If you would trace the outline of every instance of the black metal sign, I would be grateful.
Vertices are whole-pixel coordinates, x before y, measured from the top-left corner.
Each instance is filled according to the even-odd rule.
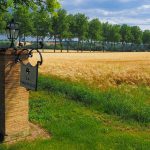
[[[36,92],[37,88],[38,72],[38,65],[34,66],[33,67],[30,63],[26,64],[23,64],[22,62],[21,66],[21,70],[20,81],[20,85],[26,88],[26,89],[35,90]]]
[[[21,62],[21,68],[20,81],[20,85],[24,87],[28,90],[32,90],[36,91],[37,89],[38,73],[38,69],[39,65],[42,65],[43,60],[40,52],[41,51],[35,50],[39,53],[41,61],[38,61],[36,65],[34,66],[30,65],[32,64],[28,62],[29,63],[25,64],[21,61],[20,56],[19,54],[16,59],[17,62]],[[28,52],[28,57],[32,57],[33,56],[32,53],[33,50],[32,50]]]

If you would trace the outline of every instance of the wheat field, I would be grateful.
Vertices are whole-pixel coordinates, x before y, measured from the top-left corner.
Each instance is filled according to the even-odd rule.
[[[100,88],[104,88],[112,86],[118,86],[123,84],[136,85],[144,84],[145,85],[150,86],[150,53],[148,52],[141,52],[143,53],[137,52],[128,52],[126,53],[43,53],[43,60],[44,60],[43,64],[40,68],[39,72],[43,74],[45,74],[52,75],[71,80],[76,81],[81,81],[81,80],[89,84],[90,85],[95,85]],[[35,54],[34,58],[34,62],[32,59],[33,64],[39,59],[37,54]]]

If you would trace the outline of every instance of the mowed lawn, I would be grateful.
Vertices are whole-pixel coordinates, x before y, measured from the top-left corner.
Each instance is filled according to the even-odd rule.
[[[89,54],[73,53],[69,54],[65,53],[48,54],[44,53],[44,64],[40,69],[39,86],[38,92],[30,92],[30,121],[34,123],[38,124],[48,131],[52,138],[46,140],[38,139],[34,141],[25,141],[17,143],[13,145],[0,145],[0,150],[50,150],[48,149],[57,150],[111,150],[149,150],[150,146],[150,79],[150,71],[149,69],[150,53],[93,53]],[[123,77],[119,81],[114,83],[116,80],[114,72]],[[129,72],[134,76],[126,77]],[[100,78],[106,75],[105,80]],[[81,78],[81,71],[84,78]],[[85,74],[83,75],[84,70],[86,70]],[[136,77],[134,81],[132,77]],[[121,73],[125,70],[124,74]],[[88,77],[93,75],[93,77]]]

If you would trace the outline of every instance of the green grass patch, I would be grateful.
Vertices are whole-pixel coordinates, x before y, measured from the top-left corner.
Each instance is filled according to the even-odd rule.
[[[125,86],[125,85],[119,88],[115,88],[115,89],[111,88],[105,91],[96,90],[92,88],[90,88],[82,84],[78,83],[71,82],[66,80],[59,79],[55,77],[49,77],[41,76],[39,79],[40,90],[45,90],[49,92],[60,93],[65,95],[66,97],[76,101],[82,102],[85,105],[91,107],[100,112],[117,115],[123,119],[127,120],[131,120],[144,124],[142,123],[149,124],[150,122],[150,103],[147,102],[150,100],[150,88],[148,87],[140,86],[142,87],[136,87]]]
[[[85,106],[81,103],[78,103],[69,99],[65,97],[65,95],[46,92],[47,91],[41,91],[37,92],[32,92],[30,96],[30,121],[40,124],[44,128],[52,135],[52,139],[43,140],[39,139],[33,142],[26,142],[24,141],[10,146],[2,145],[0,146],[0,150],[34,150],[32,149],[41,150],[50,150],[48,149],[57,150],[101,150],[105,150],[109,149],[116,150],[120,149],[123,150],[129,150],[134,149],[141,150],[149,150],[150,144],[150,138],[149,134],[145,128],[145,131],[141,129],[135,128],[135,130],[130,126],[122,124],[120,121],[116,121],[110,117],[104,114],[101,114]]]

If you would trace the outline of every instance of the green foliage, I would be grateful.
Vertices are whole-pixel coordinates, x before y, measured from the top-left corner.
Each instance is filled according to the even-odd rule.
[[[124,24],[123,26],[122,24],[120,31],[121,37],[121,41],[124,42],[129,43],[131,40],[132,36],[131,31],[131,27],[127,26],[129,25]]]
[[[67,15],[68,29],[66,38],[70,39],[74,38],[76,33],[75,28],[75,22],[74,15],[70,14],[68,15]]]
[[[141,29],[137,26],[132,26],[134,27],[131,27],[132,38],[131,39],[132,43],[138,44],[142,43],[142,33]]]
[[[56,42],[57,38],[59,39],[61,47],[61,51],[63,48],[62,41],[68,34],[68,25],[69,25],[67,21],[67,14],[66,10],[62,9],[60,9],[59,11],[58,9],[57,15],[52,16],[52,35],[54,36],[55,42],[55,48],[53,49],[56,49]]]
[[[100,21],[98,20],[100,19],[94,19],[90,21],[89,24],[88,35],[88,39],[91,39],[91,41],[101,41],[102,39],[102,26]]]
[[[75,23],[74,28],[75,34],[74,32],[75,37],[77,37],[79,41],[80,43],[80,41],[85,39],[86,38],[88,33],[87,34],[88,28],[88,16],[87,18],[84,14],[78,13],[74,15],[74,21]]]
[[[0,33],[4,33],[5,31],[5,30],[7,23],[10,19],[12,17],[11,14],[10,14],[7,12],[1,13],[0,11]]]
[[[51,23],[51,19],[50,15],[46,10],[45,12],[42,8],[40,11],[36,11],[35,13],[35,10],[32,14],[32,21],[30,20],[32,23],[33,21],[33,31],[31,35],[34,36],[38,36],[43,37],[43,38],[47,36],[52,32]]]
[[[111,25],[107,22],[102,24],[103,34],[104,41],[110,41],[110,33]]]
[[[65,34],[66,33],[68,28],[67,17],[67,13],[64,9],[60,9],[60,11],[59,9],[56,16],[55,14],[52,18],[52,25],[53,33],[56,37],[57,35],[57,38],[62,39],[64,38]]]
[[[44,9],[46,11],[53,13],[56,9],[60,8],[60,5],[58,0],[43,0],[45,1],[41,0],[1,0],[0,3],[0,11],[3,12],[4,12],[11,7],[11,8],[15,9],[17,8],[18,10],[18,7],[23,6],[31,10],[32,8],[32,10],[39,9]]]
[[[150,44],[150,30],[145,30],[143,33],[143,43],[146,44]]]
[[[112,25],[114,26],[111,25],[110,29],[109,33],[110,31],[109,35],[109,39],[108,37],[109,41],[114,42],[120,42],[121,40],[120,30],[120,26],[118,25]]]
[[[32,16],[30,11],[25,7],[21,5],[20,5],[14,13],[13,15],[15,19],[15,21],[19,23],[20,31],[20,36],[24,36],[23,35],[27,36],[31,35],[32,32],[33,34],[33,22],[31,20]]]

